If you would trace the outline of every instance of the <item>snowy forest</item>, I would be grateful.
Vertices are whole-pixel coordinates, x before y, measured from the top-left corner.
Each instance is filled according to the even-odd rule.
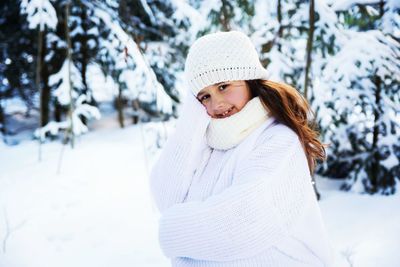
[[[282,81],[295,87],[311,103],[323,143],[327,145],[327,160],[318,166],[317,173],[323,191],[327,184],[334,183],[344,199],[351,194],[378,197],[387,196],[398,197],[400,188],[400,0],[203,0],[94,0],[7,0],[1,2],[0,29],[0,137],[0,206],[4,207],[0,220],[0,266],[55,266],[55,259],[48,265],[28,260],[35,257],[26,251],[33,244],[23,239],[13,244],[12,236],[30,225],[17,210],[25,209],[31,200],[13,202],[16,197],[32,196],[38,207],[53,197],[61,200],[52,206],[74,207],[74,200],[65,204],[61,198],[71,192],[72,185],[65,184],[50,194],[44,188],[31,195],[35,183],[43,184],[48,175],[45,169],[57,170],[58,175],[69,181],[69,170],[80,168],[81,176],[100,175],[102,164],[114,167],[107,179],[129,171],[134,177],[146,177],[153,157],[162,146],[179,113],[179,108],[187,90],[183,75],[184,62],[190,45],[199,37],[207,33],[219,31],[239,30],[247,34],[256,46],[264,66],[274,81]],[[356,255],[357,247],[349,245],[339,249],[346,266],[395,266],[388,264],[367,265],[361,260],[370,249]],[[83,264],[69,252],[56,251],[69,260],[58,266],[110,266],[107,261]],[[52,241],[60,249],[61,243],[73,239],[67,234],[57,238],[57,229],[50,227]],[[143,261],[131,261],[131,266],[167,266],[143,256]],[[21,177],[29,177],[36,171],[38,180],[28,182],[22,187],[10,186]],[[102,147],[103,143],[120,141],[122,146],[106,146],[107,150],[85,151],[89,145]],[[138,136],[132,144],[140,155],[130,152],[121,152],[133,135]],[[41,256],[47,256],[54,252],[43,239],[38,247],[46,248]],[[102,158],[90,169],[92,159],[104,153],[110,153],[108,158]],[[92,238],[99,242],[114,242],[93,233]],[[104,126],[112,120],[111,133],[104,134]],[[384,204],[398,210],[399,198],[392,199],[394,204]],[[400,262],[399,256],[394,252],[388,262]],[[84,157],[68,156],[74,150],[79,151]],[[342,208],[349,203],[342,199],[335,204]],[[112,266],[128,266],[128,261],[120,264],[113,259]],[[144,235],[138,231],[126,243]],[[104,191],[108,186],[105,180],[98,186]],[[86,242],[81,241],[74,251],[84,247]],[[92,257],[104,249],[100,244],[100,250],[93,250]],[[15,260],[22,251],[26,259]],[[394,242],[390,244],[394,251],[400,247]],[[83,230],[74,225],[69,232]],[[75,178],[74,184],[87,183]],[[154,255],[150,252],[139,252],[135,254]],[[150,241],[157,245],[156,237],[151,237]],[[46,212],[37,207],[38,215]],[[341,236],[352,235],[350,230]],[[140,163],[131,163],[140,157]],[[367,232],[368,226],[359,226]],[[117,219],[129,221],[125,216]],[[379,206],[372,213],[378,214]],[[64,152],[58,153],[61,145]],[[124,191],[125,185],[118,189]]]

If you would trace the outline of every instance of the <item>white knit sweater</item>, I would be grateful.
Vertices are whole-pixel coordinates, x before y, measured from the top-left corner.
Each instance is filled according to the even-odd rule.
[[[232,266],[249,267],[332,266],[332,252],[325,232],[318,205],[312,186],[306,158],[298,137],[292,130],[270,118],[236,147],[226,151],[210,149],[205,143],[204,135],[210,119],[201,105],[190,96],[183,109],[183,114],[178,122],[176,132],[168,141],[158,161],[153,168],[150,180],[151,191],[162,215],[159,224],[159,239],[161,247],[166,256],[171,258],[173,267],[205,266],[225,267]]]

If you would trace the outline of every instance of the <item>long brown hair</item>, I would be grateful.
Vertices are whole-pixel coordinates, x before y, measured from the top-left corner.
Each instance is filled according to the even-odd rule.
[[[307,158],[310,174],[313,175],[318,160],[325,160],[326,154],[325,147],[318,138],[319,134],[316,127],[315,117],[306,99],[294,88],[286,84],[265,80],[248,80],[247,82],[253,97],[259,96],[261,100],[268,110],[271,116],[275,117],[277,120],[290,128],[298,135],[301,142]]]

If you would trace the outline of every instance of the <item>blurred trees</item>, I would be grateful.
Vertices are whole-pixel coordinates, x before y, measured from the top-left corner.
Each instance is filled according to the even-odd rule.
[[[324,139],[331,144],[328,160],[322,173],[330,176],[348,178],[342,189],[372,193],[393,194],[400,177],[400,121],[399,117],[400,105],[400,60],[399,27],[398,23],[399,13],[399,5],[396,9],[392,1],[379,1],[375,3],[359,3],[353,1],[334,7],[343,26],[345,37],[340,48],[336,53],[329,57],[321,74],[321,83],[315,98],[320,100],[324,99],[319,105],[325,109],[321,124],[325,130]],[[390,31],[385,21],[392,21]]]
[[[1,4],[2,14],[2,47],[1,94],[2,99],[10,99],[17,97],[25,103],[28,116],[33,109],[40,110],[42,131],[36,134],[43,137],[50,134],[54,135],[65,128],[67,124],[72,124],[72,118],[77,119],[74,130],[77,135],[87,131],[86,125],[88,120],[95,117],[97,104],[96,91],[105,80],[112,93],[119,113],[121,128],[124,124],[124,108],[139,104],[143,120],[154,118],[165,119],[174,114],[173,110],[180,98],[179,93],[174,85],[175,77],[174,72],[182,69],[183,64],[182,43],[176,45],[175,40],[181,29],[188,27],[181,21],[187,19],[173,20],[173,14],[177,7],[167,1],[147,3],[143,1],[85,1],[81,0],[59,1],[25,1],[6,1]],[[75,106],[74,115],[70,120],[67,116],[69,107],[72,102]],[[71,82],[73,92],[70,97],[68,77],[72,77]],[[65,8],[68,4],[70,16],[66,18]],[[84,105],[80,113],[77,104]],[[68,34],[70,38],[70,49],[67,40]],[[67,58],[69,49],[71,57]]]
[[[185,57],[189,46],[197,37],[210,32],[239,29],[249,35],[259,51],[262,63],[270,73],[270,79],[283,81],[295,87],[310,101],[321,129],[323,141],[329,144],[327,162],[318,169],[320,174],[337,178],[346,178],[343,189],[363,192],[393,194],[400,175],[400,94],[399,89],[400,63],[400,27],[399,2],[394,0],[361,1],[301,0],[255,0],[221,1],[169,0],[165,1],[113,0],[13,1],[2,1],[0,60],[0,127],[6,133],[7,103],[18,98],[25,104],[27,116],[40,110],[41,118],[39,137],[55,135],[73,125],[75,134],[86,132],[89,119],[100,117],[98,106],[105,101],[114,101],[121,127],[125,125],[125,115],[131,116],[133,121],[165,120],[176,115],[176,108],[185,93],[185,87],[182,76]],[[71,40],[69,60],[66,26],[68,27]],[[69,120],[67,115],[71,102],[75,108]],[[65,8],[69,4],[70,17],[66,19]],[[34,84],[40,80],[39,87]],[[67,80],[71,76],[71,85]]]

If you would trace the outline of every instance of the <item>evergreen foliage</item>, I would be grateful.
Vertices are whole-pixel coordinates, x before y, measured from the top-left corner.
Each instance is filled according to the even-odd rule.
[[[343,189],[370,193],[393,194],[400,177],[400,3],[392,0],[370,2],[353,0],[340,1],[324,0],[276,0],[270,1],[258,0],[220,1],[172,0],[160,1],[138,0],[66,0],[60,1],[10,0],[1,2],[0,35],[0,130],[7,135],[8,102],[18,99],[24,103],[26,115],[41,113],[41,131],[36,132],[38,137],[57,136],[73,124],[75,135],[89,131],[89,120],[100,117],[99,106],[103,101],[114,101],[121,127],[126,125],[126,115],[134,117],[134,122],[166,120],[177,115],[177,109],[186,91],[183,76],[184,61],[189,46],[196,38],[210,32],[230,30],[241,30],[250,36],[260,53],[262,62],[270,74],[270,79],[285,82],[297,88],[311,102],[324,142],[329,144],[327,161],[318,169],[319,174],[344,180]],[[69,5],[69,15],[66,19],[65,6]],[[314,23],[310,23],[310,13],[314,18]],[[67,39],[70,35],[70,47]]]

